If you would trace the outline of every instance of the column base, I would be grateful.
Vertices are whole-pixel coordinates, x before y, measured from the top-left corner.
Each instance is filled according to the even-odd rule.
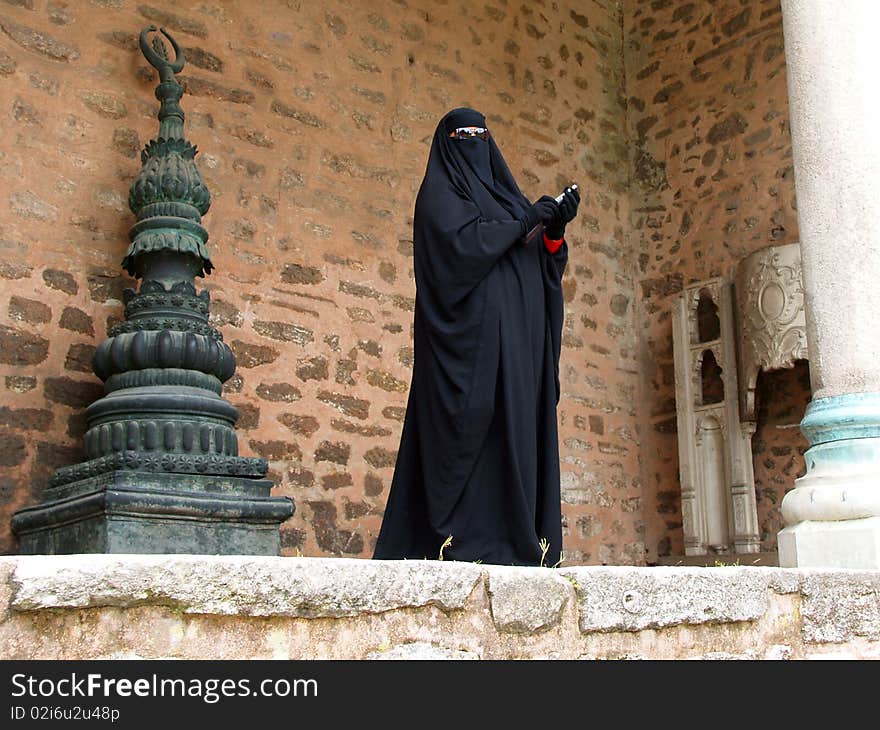
[[[798,567],[870,569],[880,569],[880,517],[867,518],[834,522],[820,521],[806,521],[784,529],[778,533],[779,567]]]
[[[781,567],[826,567],[872,569],[880,568],[880,393],[859,393],[818,399],[810,402],[800,428],[812,446],[805,452],[806,474],[795,481],[795,487],[785,495],[780,509],[786,526],[778,535],[779,562]]]
[[[294,513],[294,501],[285,497],[269,497],[272,481],[244,477],[154,473],[133,471],[114,471],[46,491],[43,503],[21,509],[13,515],[12,528],[20,540],[20,554],[118,553],[141,554],[162,553],[280,555],[280,524]]]

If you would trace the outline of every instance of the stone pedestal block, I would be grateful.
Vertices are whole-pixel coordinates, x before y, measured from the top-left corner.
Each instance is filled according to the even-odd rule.
[[[13,528],[19,537],[21,554],[124,553],[164,553],[278,555],[280,551],[279,524],[290,517],[294,512],[293,500],[270,496],[271,480],[226,476],[167,474],[142,471],[111,471],[107,473],[46,490],[42,503],[18,511],[13,520]]]
[[[840,568],[863,569],[867,566],[875,568],[880,567],[880,518],[874,517],[857,520],[803,522],[782,530],[778,535],[779,567],[817,566]]]

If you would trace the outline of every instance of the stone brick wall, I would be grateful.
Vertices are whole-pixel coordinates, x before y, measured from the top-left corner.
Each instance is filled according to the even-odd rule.
[[[242,412],[238,428],[243,453],[266,456],[279,493],[294,496],[298,512],[283,530],[284,554],[370,556],[392,476],[412,364],[412,207],[437,119],[451,107],[466,104],[482,108],[524,191],[534,199],[576,180],[584,190],[582,212],[570,231],[571,259],[564,283],[568,310],[561,370],[563,393],[559,411],[567,562],[641,563],[645,557],[637,437],[636,251],[629,237],[628,167],[621,9],[615,0],[472,4],[435,0],[223,2],[8,0],[0,5],[0,481],[0,552],[17,550],[8,528],[11,512],[35,500],[54,468],[79,461],[84,408],[103,391],[90,370],[91,354],[122,314],[121,291],[132,284],[119,268],[133,219],[125,201],[139,167],[138,151],[157,131],[153,73],[136,48],[136,33],[151,22],[167,26],[185,49],[188,64],[182,75],[188,136],[201,150],[197,160],[214,199],[205,219],[217,272],[204,281],[212,296],[213,319],[236,353],[239,370],[225,394]],[[643,266],[640,292],[664,293],[663,276],[652,264]]]
[[[641,378],[641,443],[648,558],[683,553],[676,435],[670,301],[687,284],[729,273],[737,262],[756,249],[798,241],[780,4],[777,0],[712,0],[704,3],[679,0],[626,0],[624,25],[629,127],[632,138],[632,233],[637,254],[638,361]],[[769,488],[775,504],[793,483],[804,441],[797,428],[774,431],[772,442],[756,433],[756,476],[760,481],[762,549],[774,549],[779,514],[767,509]],[[803,390],[795,394],[774,391],[771,396],[803,407]],[[768,458],[765,447],[784,452],[787,458]]]

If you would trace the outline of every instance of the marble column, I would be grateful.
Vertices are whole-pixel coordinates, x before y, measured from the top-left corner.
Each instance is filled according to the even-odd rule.
[[[880,568],[880,305],[880,95],[876,79],[880,56],[876,34],[880,24],[880,2],[869,0],[782,0],[783,21],[796,192],[805,292],[805,304],[813,397],[800,427],[811,445],[805,455],[807,472],[784,498],[781,512],[787,526],[779,534],[779,560],[782,567],[817,567]]]

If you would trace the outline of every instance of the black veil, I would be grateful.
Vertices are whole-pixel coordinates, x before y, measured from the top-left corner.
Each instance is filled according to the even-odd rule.
[[[424,181],[431,186],[434,176],[441,175],[452,181],[460,190],[478,203],[485,214],[493,212],[495,206],[489,204],[486,193],[490,194],[496,203],[500,204],[512,218],[522,217],[531,202],[523,195],[507,165],[490,131],[489,139],[457,140],[449,137],[449,133],[460,127],[472,126],[487,127],[484,114],[469,108],[458,108],[450,111],[441,119],[435,132]]]

